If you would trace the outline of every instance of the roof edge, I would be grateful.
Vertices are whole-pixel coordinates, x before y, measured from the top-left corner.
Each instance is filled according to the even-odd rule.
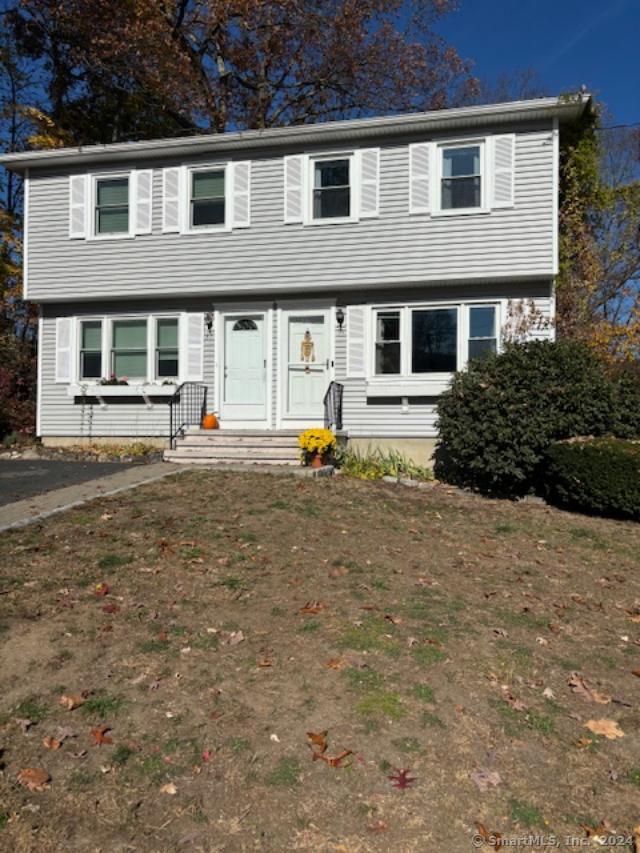
[[[589,105],[592,97],[584,92],[573,95],[447,109],[425,112],[327,122],[257,130],[235,131],[227,133],[165,138],[137,141],[0,154],[0,163],[12,171],[21,172],[28,168],[58,165],[76,165],[86,162],[103,162],[144,158],[194,154],[203,151],[224,151],[266,147],[283,147],[313,142],[334,141],[403,134],[414,132],[453,129],[489,124],[493,121],[521,121],[547,117],[567,121],[577,118]]]

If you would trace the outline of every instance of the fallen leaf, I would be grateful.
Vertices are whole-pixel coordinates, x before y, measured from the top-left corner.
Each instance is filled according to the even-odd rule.
[[[505,702],[514,710],[520,712],[526,710],[527,706],[523,701],[514,697],[512,693],[507,690],[503,690],[503,697]]]
[[[640,668],[638,669],[632,670],[631,673],[633,675],[636,677],[640,678]]]
[[[478,835],[483,841],[493,845],[495,850],[499,850],[501,846],[500,841],[502,839],[502,835],[497,832],[487,830],[485,826],[481,823],[476,821],[475,825]]]
[[[408,769],[399,769],[395,768],[395,774],[387,776],[391,782],[392,786],[402,790],[407,788],[417,780],[415,777],[410,777],[409,775],[411,771]]]
[[[607,719],[600,719],[598,720],[590,720],[584,724],[586,728],[595,734],[600,735],[612,740],[614,739],[623,737],[624,733],[620,728],[617,722]]]
[[[600,704],[609,704],[611,701],[611,697],[596,691],[589,687],[582,676],[577,672],[572,672],[568,679],[567,683],[573,693],[582,697],[582,698],[596,702]]]
[[[376,833],[380,833],[384,832],[388,829],[388,825],[384,820],[379,820],[374,823],[367,826],[367,829],[371,832]]]
[[[160,793],[168,794],[169,795],[173,795],[177,794],[177,789],[174,783],[167,783],[160,788]]]
[[[470,777],[480,792],[486,792],[490,786],[498,786],[502,781],[498,771],[491,771],[484,769],[480,769],[470,773]]]
[[[353,750],[343,750],[341,753],[334,757],[330,757],[318,752],[313,752],[313,760],[321,760],[330,766],[335,767],[340,767],[343,760],[347,757],[353,754]]]
[[[109,587],[107,583],[103,582],[97,584],[94,590],[94,594],[99,597],[107,596],[109,592]]]
[[[21,728],[22,733],[26,735],[29,729],[34,723],[33,721],[28,719],[22,718],[14,718],[14,722]]]
[[[50,736],[45,736],[42,742],[44,747],[48,749],[55,750],[59,750],[62,744],[62,741],[56,739]]]
[[[209,762],[211,759],[213,754],[211,750],[203,750],[201,757],[203,762]]]
[[[273,733],[270,736],[270,740],[277,743],[280,743],[280,740],[277,734]]]
[[[499,628],[494,628],[493,627],[492,632],[496,637],[502,638],[506,638],[508,637],[508,633],[505,629]]]
[[[338,658],[334,658],[327,661],[323,664],[325,667],[330,668],[336,670],[341,670],[347,665],[345,661]]]
[[[110,602],[102,606],[103,613],[104,612],[111,615],[118,613],[120,609],[118,605],[114,602]]]
[[[99,727],[91,730],[91,734],[94,739],[94,746],[100,746],[104,744],[112,744],[113,742],[112,738],[106,736],[106,733],[110,731],[110,726],[103,725]]]
[[[612,836],[614,830],[610,823],[606,820],[601,820],[601,822],[595,827],[585,824],[580,824],[580,826],[585,832],[587,838],[592,840],[595,844],[603,846],[606,844],[606,839]]]
[[[307,732],[307,737],[309,741],[309,745],[316,754],[323,754],[327,749],[327,741],[328,729],[317,733],[311,731]]]
[[[50,774],[45,770],[41,768],[23,768],[17,775],[17,779],[18,783],[32,791],[40,792],[45,790],[48,786],[51,780]]]
[[[223,644],[230,646],[235,646],[245,640],[245,636],[241,630],[233,631],[223,640]]]
[[[77,733],[68,727],[58,726],[56,733],[57,738],[61,743],[68,739],[77,737]]]
[[[333,569],[329,573],[329,578],[335,579],[343,576],[349,573],[348,567],[340,566]]]
[[[385,614],[384,619],[390,622],[394,625],[400,624],[403,620],[400,618],[390,614]]]
[[[316,614],[324,610],[326,606],[323,602],[319,601],[309,601],[298,611],[302,614]]]
[[[552,689],[548,687],[543,690],[542,694],[545,698],[549,699],[553,699],[556,697],[555,696]]]
[[[80,694],[66,695],[61,695],[59,702],[63,706],[70,711],[82,706],[85,702],[88,694],[84,692]]]
[[[408,647],[411,648],[419,644],[419,640],[413,636],[409,636],[411,637],[408,637],[406,642]]]

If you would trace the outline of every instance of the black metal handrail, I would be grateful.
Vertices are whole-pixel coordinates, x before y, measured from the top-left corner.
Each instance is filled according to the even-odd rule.
[[[170,449],[175,449],[177,437],[183,434],[186,427],[196,425],[200,426],[207,409],[207,386],[199,383],[191,382],[184,382],[177,388],[175,393],[169,400],[170,438]]]
[[[323,400],[324,408],[324,424],[327,429],[334,428],[339,431],[343,428],[342,413],[342,406],[344,386],[340,383],[333,381],[329,384]]]

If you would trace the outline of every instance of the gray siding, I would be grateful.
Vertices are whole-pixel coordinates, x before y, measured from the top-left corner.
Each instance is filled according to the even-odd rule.
[[[139,402],[109,402],[104,409],[97,405],[81,405],[67,395],[67,385],[55,383],[55,321],[57,316],[82,316],[96,313],[96,306],[89,303],[45,306],[41,343],[41,398],[40,423],[42,436],[73,436],[98,438],[102,436],[164,436],[168,434],[169,416],[166,402],[157,402],[151,410]],[[344,427],[352,437],[435,437],[436,399],[401,406],[393,397],[383,402],[367,400],[366,379],[347,377],[346,352],[347,330],[335,333],[335,377],[345,385],[343,412]],[[372,293],[355,292],[347,299],[341,298],[341,304],[372,304],[394,300],[398,302],[479,299],[485,300],[532,299],[540,312],[547,317],[553,317],[553,299],[551,281],[534,284],[515,284],[473,285],[414,289],[404,288]],[[100,313],[111,315],[175,310],[206,311],[211,309],[211,300],[149,300],[142,302],[113,302],[100,305]],[[221,367],[216,361],[215,332],[204,336],[204,377],[209,389],[210,410],[218,408],[215,383],[216,373]],[[273,424],[277,421],[278,384],[280,379],[278,346],[277,311],[272,311],[272,331],[273,363],[270,406]],[[531,337],[550,337],[554,330],[550,327],[532,332]],[[246,311],[256,310],[257,305],[247,298]],[[335,304],[336,298],[333,294],[322,306]],[[226,303],[221,300],[215,303],[218,309],[224,309]],[[322,307],[315,300],[310,306]],[[237,309],[237,300],[231,304]]]
[[[409,214],[409,142],[381,145],[380,218],[353,223],[313,226],[283,224],[283,153],[242,153],[242,159],[252,159],[251,228],[225,233],[161,234],[162,167],[176,163],[154,161],[153,233],[131,239],[107,240],[70,240],[68,236],[69,204],[68,173],[34,171],[30,179],[28,253],[28,298],[37,301],[123,299],[232,293],[289,293],[424,283],[550,277],[554,272],[554,150],[551,127],[521,129],[516,136],[515,207],[482,214],[435,217]]]

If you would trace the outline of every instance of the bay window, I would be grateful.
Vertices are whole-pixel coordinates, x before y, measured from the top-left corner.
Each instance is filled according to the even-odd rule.
[[[147,318],[142,319],[118,320],[112,321],[111,362],[111,371],[117,378],[138,379],[146,379],[148,374],[147,361]]]

